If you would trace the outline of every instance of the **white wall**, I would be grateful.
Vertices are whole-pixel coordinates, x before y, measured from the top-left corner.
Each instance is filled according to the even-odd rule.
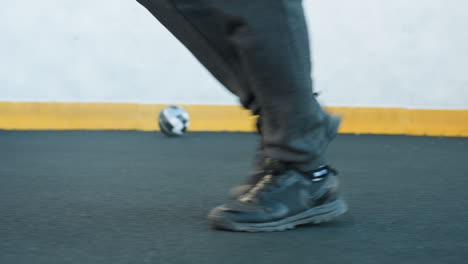
[[[38,1],[25,0],[21,1],[3,1],[0,10],[0,101],[59,101],[218,104],[236,104],[237,100],[222,88],[168,32],[142,7],[135,0],[44,0]],[[322,91],[321,99],[326,105],[339,106],[388,106],[421,108],[468,109],[468,21],[465,16],[468,5],[466,0],[305,0],[313,38],[314,72],[317,89]]]

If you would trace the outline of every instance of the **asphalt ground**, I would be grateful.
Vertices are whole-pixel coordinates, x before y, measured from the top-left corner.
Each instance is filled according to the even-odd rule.
[[[213,207],[225,201],[228,190],[242,180],[248,170],[255,146],[256,135],[247,133],[190,133],[182,138],[167,138],[159,133],[102,131],[39,132],[29,131],[0,131],[0,264],[94,263],[98,264],[139,263],[349,263],[468,263],[468,138],[447,138],[398,136],[340,135],[330,147],[329,155],[331,164],[339,169],[342,183],[342,192],[350,206],[350,212],[331,223],[305,226],[286,232],[262,233],[236,233],[209,229],[205,219],[207,212]]]

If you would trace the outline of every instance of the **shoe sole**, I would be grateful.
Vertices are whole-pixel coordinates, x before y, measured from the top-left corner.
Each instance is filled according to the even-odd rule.
[[[211,213],[208,218],[213,228],[235,231],[252,232],[264,232],[283,231],[295,228],[297,226],[307,224],[318,224],[328,222],[345,213],[348,209],[346,202],[340,198],[332,202],[321,206],[315,207],[301,213],[277,221],[265,223],[239,223],[231,221],[221,215]]]

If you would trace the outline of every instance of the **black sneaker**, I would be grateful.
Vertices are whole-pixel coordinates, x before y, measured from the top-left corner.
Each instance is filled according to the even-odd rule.
[[[301,172],[288,168],[279,161],[268,160],[263,178],[245,193],[236,199],[224,205],[215,208],[209,213],[208,220],[214,228],[236,231],[256,232],[261,231],[281,231],[294,228],[298,225],[312,223],[316,224],[329,221],[347,211],[347,205],[337,192],[338,183],[335,171],[327,166],[322,167],[315,171],[307,172]]]
[[[264,166],[263,162],[264,160],[261,146],[259,146],[256,153],[255,158],[254,165],[254,169],[243,183],[231,189],[228,195],[229,199],[235,199],[244,194],[252,188],[265,174],[262,167]],[[336,136],[341,123],[341,117],[337,116],[328,116],[325,122],[325,126],[327,130],[328,139],[329,141],[333,140]],[[257,121],[257,129],[261,135],[261,117]]]

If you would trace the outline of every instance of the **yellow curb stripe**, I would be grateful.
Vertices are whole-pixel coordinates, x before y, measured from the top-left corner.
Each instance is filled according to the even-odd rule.
[[[135,104],[127,103],[53,103],[31,102],[0,102],[0,129],[13,130],[130,130],[153,131],[158,130],[157,121],[157,115],[166,105]],[[398,134],[415,135],[448,136],[461,136],[468,137],[468,110],[428,110],[393,108],[340,107],[326,107],[328,111],[343,116],[344,120],[340,133]],[[254,121],[255,117],[250,116],[249,112],[238,106],[210,105],[182,105],[190,114],[191,118],[190,131],[255,131]]]

